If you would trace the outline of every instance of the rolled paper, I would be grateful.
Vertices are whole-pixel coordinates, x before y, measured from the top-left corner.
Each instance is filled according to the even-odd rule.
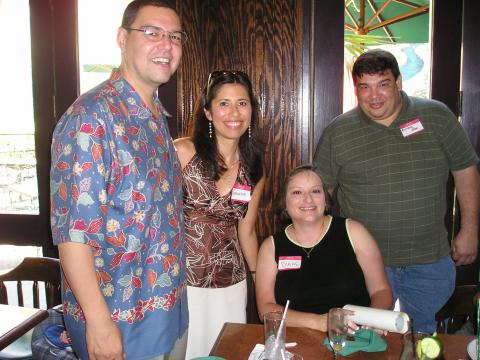
[[[352,305],[346,305],[342,308],[355,312],[353,315],[347,315],[347,319],[357,324],[387,331],[404,334],[409,330],[409,322],[410,320],[408,314],[398,311],[393,311],[360,306]]]

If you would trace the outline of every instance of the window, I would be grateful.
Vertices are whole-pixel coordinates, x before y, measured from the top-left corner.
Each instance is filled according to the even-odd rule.
[[[118,67],[121,61],[120,52],[116,39],[118,28],[121,24],[123,12],[125,8],[132,0],[78,0],[78,20],[79,56],[80,93],[85,92],[97,85],[108,78],[113,68]]]
[[[29,0],[0,0],[0,39],[3,49],[12,49],[12,51],[5,51],[1,59],[0,76],[3,84],[0,88],[0,107],[2,111],[2,121],[0,121],[0,213],[33,214],[39,214],[39,208],[34,133],[35,133],[33,109],[32,76]]]

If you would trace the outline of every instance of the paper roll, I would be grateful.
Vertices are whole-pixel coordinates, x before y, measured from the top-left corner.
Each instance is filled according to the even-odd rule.
[[[357,324],[379,329],[403,334],[409,330],[409,316],[403,312],[378,309],[353,305],[346,305],[342,308],[354,311],[354,315],[348,315],[348,319]]]

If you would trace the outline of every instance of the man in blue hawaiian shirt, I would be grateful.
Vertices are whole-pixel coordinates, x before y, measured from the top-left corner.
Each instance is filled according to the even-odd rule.
[[[64,278],[63,297],[65,320],[76,353],[82,359],[184,359],[188,318],[185,286],[184,259],[184,238],[180,166],[165,119],[164,110],[157,96],[157,87],[168,81],[179,65],[186,34],[182,31],[178,14],[168,5],[156,0],[134,0],[126,9],[116,38],[122,54],[121,66],[112,72],[110,79],[79,97],[58,122],[53,135],[51,174],[51,224],[54,243],[58,245]]]

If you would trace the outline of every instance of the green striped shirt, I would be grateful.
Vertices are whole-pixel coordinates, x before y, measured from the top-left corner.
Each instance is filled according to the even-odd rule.
[[[387,266],[403,266],[433,262],[450,253],[444,221],[446,206],[446,183],[450,171],[461,170],[478,163],[478,158],[456,117],[445,105],[436,101],[409,97],[402,91],[403,107],[397,119],[388,127],[378,124],[367,117],[358,107],[338,117],[325,129],[317,148],[314,161],[319,168],[326,184],[331,187],[338,187],[338,200],[342,210],[342,215],[362,222],[375,237]],[[407,137],[403,137],[400,126],[415,119],[419,120],[425,129]]]

